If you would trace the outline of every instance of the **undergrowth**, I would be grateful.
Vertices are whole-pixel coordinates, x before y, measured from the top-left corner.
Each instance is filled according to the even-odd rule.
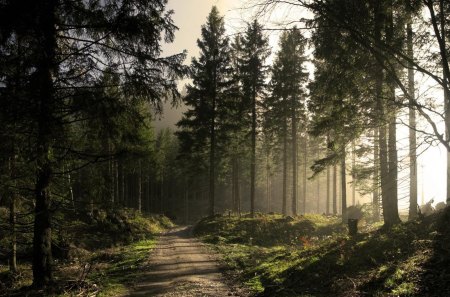
[[[365,226],[357,236],[348,237],[345,226],[341,225],[338,218],[318,215],[310,215],[293,218],[279,215],[259,215],[255,218],[217,216],[204,219],[197,224],[194,232],[206,242],[214,245],[231,271],[235,272],[241,280],[254,290],[255,294],[261,296],[450,296],[450,251],[447,245],[450,240],[448,227],[450,214],[446,211],[416,221],[403,223],[388,229]]]
[[[7,265],[0,265],[0,296],[87,296],[91,294],[99,296],[117,296],[123,294],[130,285],[139,280],[150,251],[155,246],[155,235],[174,225],[167,217],[160,215],[145,215],[130,209],[110,211],[111,212],[98,211],[92,216],[81,214],[66,214],[58,219],[69,221],[72,223],[57,226],[53,235],[54,273],[55,285],[45,291],[33,291],[30,287],[32,282],[31,259],[20,255],[29,253],[30,244],[20,246],[18,258],[19,266],[18,274],[10,274]]]

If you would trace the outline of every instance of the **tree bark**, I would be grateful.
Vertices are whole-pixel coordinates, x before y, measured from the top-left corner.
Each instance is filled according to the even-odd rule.
[[[16,160],[15,145],[13,139],[13,146],[12,155],[10,159],[10,177],[13,183],[9,190],[10,199],[9,203],[10,203],[9,223],[10,227],[10,244],[9,265],[9,270],[13,273],[17,272],[17,251],[16,228],[16,202],[17,198],[16,193],[16,187],[15,174]]]
[[[142,191],[142,168],[141,161],[138,162],[137,182],[138,189],[137,193],[138,205],[138,211],[141,212],[142,212],[142,196],[143,198]]]
[[[38,54],[38,63],[36,71],[38,108],[37,119],[37,128],[38,130],[36,158],[37,165],[36,170],[34,223],[33,244],[33,259],[32,263],[33,277],[33,286],[37,288],[41,288],[50,284],[53,280],[52,269],[51,232],[52,234],[50,207],[51,200],[49,187],[53,174],[51,158],[51,148],[53,140],[53,136],[58,127],[55,123],[54,115],[55,99],[53,80],[56,75],[57,69],[55,60],[57,44],[56,39],[56,19],[55,14],[57,1],[53,0],[39,2],[37,14],[37,33],[41,44]]]
[[[398,163],[396,141],[397,143],[396,128],[395,83],[392,77],[389,74],[386,78],[388,89],[388,94],[390,102],[391,111],[388,115],[389,122],[388,127],[389,131],[388,144],[388,174],[387,185],[388,189],[387,196],[382,198],[387,201],[385,201],[386,208],[383,209],[384,222],[386,226],[391,226],[400,222],[400,219],[398,213]],[[386,24],[386,44],[392,44],[394,31],[393,16],[393,4],[391,0],[388,2]]]
[[[352,141],[352,170],[351,174],[352,178],[352,205],[356,205],[356,165],[356,158],[355,145],[355,141]]]
[[[346,158],[345,147],[344,150],[343,156],[341,160],[341,206],[342,218],[342,222],[345,223],[347,222],[347,201],[346,180]]]
[[[336,215],[337,215],[338,212],[337,207],[337,165],[333,165],[333,214]]]
[[[253,85],[252,94],[252,120],[251,143],[251,174],[250,197],[250,213],[252,218],[254,217],[255,209],[255,198],[256,168],[256,80]]]
[[[330,213],[330,175],[331,171],[329,166],[327,166],[327,178],[326,182],[327,186],[326,195],[326,214],[329,215]]]
[[[320,174],[319,174],[315,177],[317,178],[316,185],[317,194],[316,201],[316,213],[319,214],[320,214]],[[317,147],[317,159],[320,159],[320,157],[319,144]]]
[[[379,128],[375,128],[373,134],[374,132],[374,162],[373,185],[373,195],[372,199],[373,213],[373,220],[377,223],[380,219],[380,208],[379,203],[380,199],[379,194],[379,156],[380,152],[379,147]]]
[[[417,145],[416,134],[416,115],[414,107],[415,95],[415,91],[414,72],[412,63],[409,63],[408,74],[408,81],[409,103],[410,103],[409,110],[409,156],[410,162],[409,166],[410,172],[410,181],[409,179],[410,187],[410,191],[409,220],[413,219],[417,217],[417,207],[418,209],[417,200],[417,160],[416,149]],[[407,49],[409,57],[412,61],[414,57],[413,48],[413,34],[411,20],[407,24]]]
[[[298,179],[297,172],[298,167],[297,160],[297,121],[295,104],[296,99],[294,95],[291,100],[292,102],[291,107],[292,111],[291,118],[292,123],[291,125],[292,129],[291,133],[292,141],[292,212],[294,216],[298,216],[297,209],[297,203],[298,205],[297,196],[298,187],[297,183]],[[305,166],[306,168],[306,163]]]
[[[283,183],[282,188],[283,186],[282,193],[282,211],[284,215],[287,215],[287,165],[288,167],[287,158],[287,149],[288,145],[287,136],[287,118],[285,117],[283,125],[283,179]]]
[[[330,213],[330,190],[331,176],[330,178],[331,173],[330,166],[327,166],[327,177],[326,184],[327,182],[326,199],[326,214],[329,215]],[[329,136],[330,135],[327,135],[327,139],[326,142],[327,148],[330,141]]]
[[[303,209],[302,213],[305,214],[306,212],[306,200],[307,180],[307,170],[308,164],[307,166],[308,147],[308,139],[306,135],[304,138],[304,152],[303,159],[304,157],[303,176],[303,204]]]
[[[271,153],[267,152],[266,157],[266,193],[267,207],[267,212],[270,212],[271,194],[270,181],[270,154]]]

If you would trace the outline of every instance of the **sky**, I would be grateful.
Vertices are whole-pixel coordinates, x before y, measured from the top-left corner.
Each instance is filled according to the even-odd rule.
[[[173,55],[187,50],[187,58],[185,63],[189,64],[192,58],[198,56],[197,40],[200,36],[201,31],[201,27],[206,21],[207,16],[211,10],[212,6],[217,6],[221,14],[225,15],[225,22],[234,24],[239,22],[237,17],[240,13],[238,10],[242,0],[168,0],[168,9],[174,10],[173,18],[174,22],[179,29],[175,34],[175,42],[163,45],[163,55]],[[164,112],[155,122],[155,127],[159,129],[167,127],[174,128],[176,123],[181,117],[182,112],[186,109],[183,105],[175,109],[171,108],[170,104],[164,104]],[[179,85],[180,91],[187,81],[182,81]]]
[[[187,50],[188,56],[185,63],[189,64],[192,58],[198,55],[197,40],[200,36],[201,29],[213,5],[217,6],[220,13],[224,15],[227,33],[232,35],[245,29],[245,24],[254,18],[254,10],[248,7],[256,0],[168,0],[168,9],[174,10],[173,21],[180,28],[175,34],[175,39],[174,43],[163,45],[163,52],[164,56],[175,54]],[[422,201],[426,202],[434,198],[435,202],[445,201],[446,151],[441,145],[429,149],[418,157],[419,203]],[[279,22],[288,22],[302,18],[308,18],[312,16],[304,11],[294,11],[290,9],[281,9],[272,13],[270,20],[259,15],[258,20],[269,28],[277,28]],[[171,108],[170,104],[165,104],[163,114],[155,123],[156,130],[167,127],[174,129],[176,122],[180,119],[185,107]],[[407,137],[408,129],[403,125],[398,125],[398,140],[399,158],[402,168],[408,167],[405,162],[407,153]],[[399,173],[399,178],[401,179],[399,193],[401,210],[406,210],[408,193],[404,178],[408,173],[407,169]],[[279,31],[273,30],[266,31],[273,52],[277,51]],[[427,84],[418,84],[418,93],[428,88]],[[179,83],[180,91],[187,81]],[[302,31],[307,35],[307,31]]]

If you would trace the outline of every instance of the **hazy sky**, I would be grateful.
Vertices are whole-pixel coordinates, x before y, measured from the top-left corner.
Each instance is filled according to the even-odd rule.
[[[242,0],[168,0],[168,9],[174,10],[173,18],[174,22],[179,29],[175,34],[175,42],[163,45],[163,55],[170,55],[182,52],[184,50],[188,50],[188,56],[185,64],[189,64],[193,56],[198,56],[199,50],[197,46],[197,40],[200,36],[201,31],[201,27],[206,21],[207,16],[211,10],[213,5],[217,6],[221,14],[225,16],[226,23],[231,24],[239,24],[238,15],[241,13],[237,10],[241,5]],[[174,124],[181,118],[181,114],[184,109],[183,107],[176,109],[171,108],[169,103],[164,105],[164,113],[161,119],[155,122],[156,129],[167,127],[174,128]],[[182,81],[180,85],[185,84]]]
[[[207,16],[211,10],[212,6],[216,5],[222,15],[235,15],[236,11],[232,11],[233,8],[239,7],[241,0],[168,0],[168,8],[174,10],[173,18],[175,23],[179,28],[176,34],[175,42],[164,47],[165,53],[168,54],[172,54],[177,53],[185,49],[188,50],[188,61],[190,61],[190,57],[197,55],[198,51],[196,40],[200,37],[201,27],[206,21]]]

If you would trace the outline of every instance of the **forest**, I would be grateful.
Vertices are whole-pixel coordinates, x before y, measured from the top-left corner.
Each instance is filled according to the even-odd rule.
[[[450,296],[450,123],[450,1],[437,0],[239,0],[240,8],[250,15],[239,28],[211,1],[204,1],[210,10],[198,32],[195,54],[185,50],[168,56],[164,50],[174,44],[179,29],[174,16],[185,12],[170,8],[177,0],[0,0],[0,296],[383,296]],[[175,127],[156,127],[155,123],[169,107],[180,111]],[[426,191],[426,185],[445,191],[433,196]]]

